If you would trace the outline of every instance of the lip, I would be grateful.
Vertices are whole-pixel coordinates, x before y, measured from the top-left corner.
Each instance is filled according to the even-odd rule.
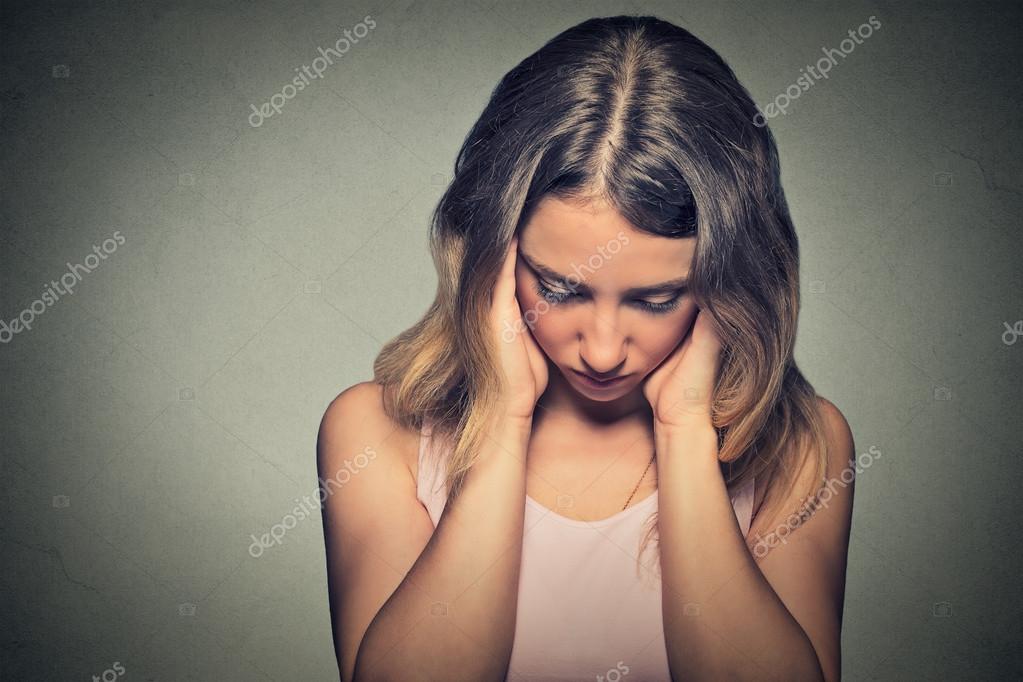
[[[573,370],[576,376],[586,385],[595,390],[604,390],[619,386],[626,379],[631,375],[625,375],[602,381],[596,379],[591,376],[577,370]]]

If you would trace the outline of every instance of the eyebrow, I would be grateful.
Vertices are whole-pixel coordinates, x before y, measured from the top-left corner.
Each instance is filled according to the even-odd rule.
[[[589,288],[582,282],[575,285],[569,283],[569,277],[558,273],[552,268],[527,255],[520,249],[518,253],[527,266],[537,275],[554,283],[570,289],[576,289],[589,292]],[[689,276],[679,278],[653,285],[631,288],[625,291],[627,296],[650,296],[676,292],[687,287],[689,283]]]

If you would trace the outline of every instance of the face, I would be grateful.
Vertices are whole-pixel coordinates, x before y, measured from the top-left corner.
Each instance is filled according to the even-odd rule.
[[[697,308],[685,285],[694,254],[696,238],[672,239],[638,232],[626,219],[604,202],[583,205],[549,197],[542,200],[520,234],[516,273],[516,295],[525,321],[542,350],[576,391],[596,401],[610,401],[641,387],[641,382],[682,340],[695,319]],[[600,379],[614,379],[602,385],[586,378],[585,374]]]

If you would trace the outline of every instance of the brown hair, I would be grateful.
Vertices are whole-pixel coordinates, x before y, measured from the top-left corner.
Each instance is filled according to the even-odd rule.
[[[779,160],[770,128],[754,122],[759,111],[722,57],[685,29],[648,15],[589,19],[559,34],[504,75],[460,148],[451,181],[431,217],[430,247],[439,280],[435,299],[421,320],[385,345],[374,363],[375,380],[385,386],[387,412],[406,427],[421,428],[425,419],[453,443],[446,472],[449,496],[457,495],[495,413],[495,394],[499,381],[487,318],[494,286],[506,248],[541,198],[550,195],[565,199],[604,198],[639,230],[668,238],[697,237],[690,289],[697,304],[711,315],[724,346],[713,404],[713,421],[721,436],[719,454],[728,487],[734,488],[754,477],[768,487],[765,510],[792,490],[800,454],[814,453],[817,480],[823,481],[827,453],[817,396],[792,359],[799,307],[798,242],[780,182]],[[640,555],[657,527],[653,522],[641,542]]]

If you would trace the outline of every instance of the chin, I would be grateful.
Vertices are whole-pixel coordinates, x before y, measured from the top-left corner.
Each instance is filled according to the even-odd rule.
[[[618,384],[605,387],[595,387],[588,384],[572,370],[562,370],[561,373],[563,378],[577,394],[595,402],[610,402],[621,398],[634,392],[637,386],[634,376],[623,378]]]

